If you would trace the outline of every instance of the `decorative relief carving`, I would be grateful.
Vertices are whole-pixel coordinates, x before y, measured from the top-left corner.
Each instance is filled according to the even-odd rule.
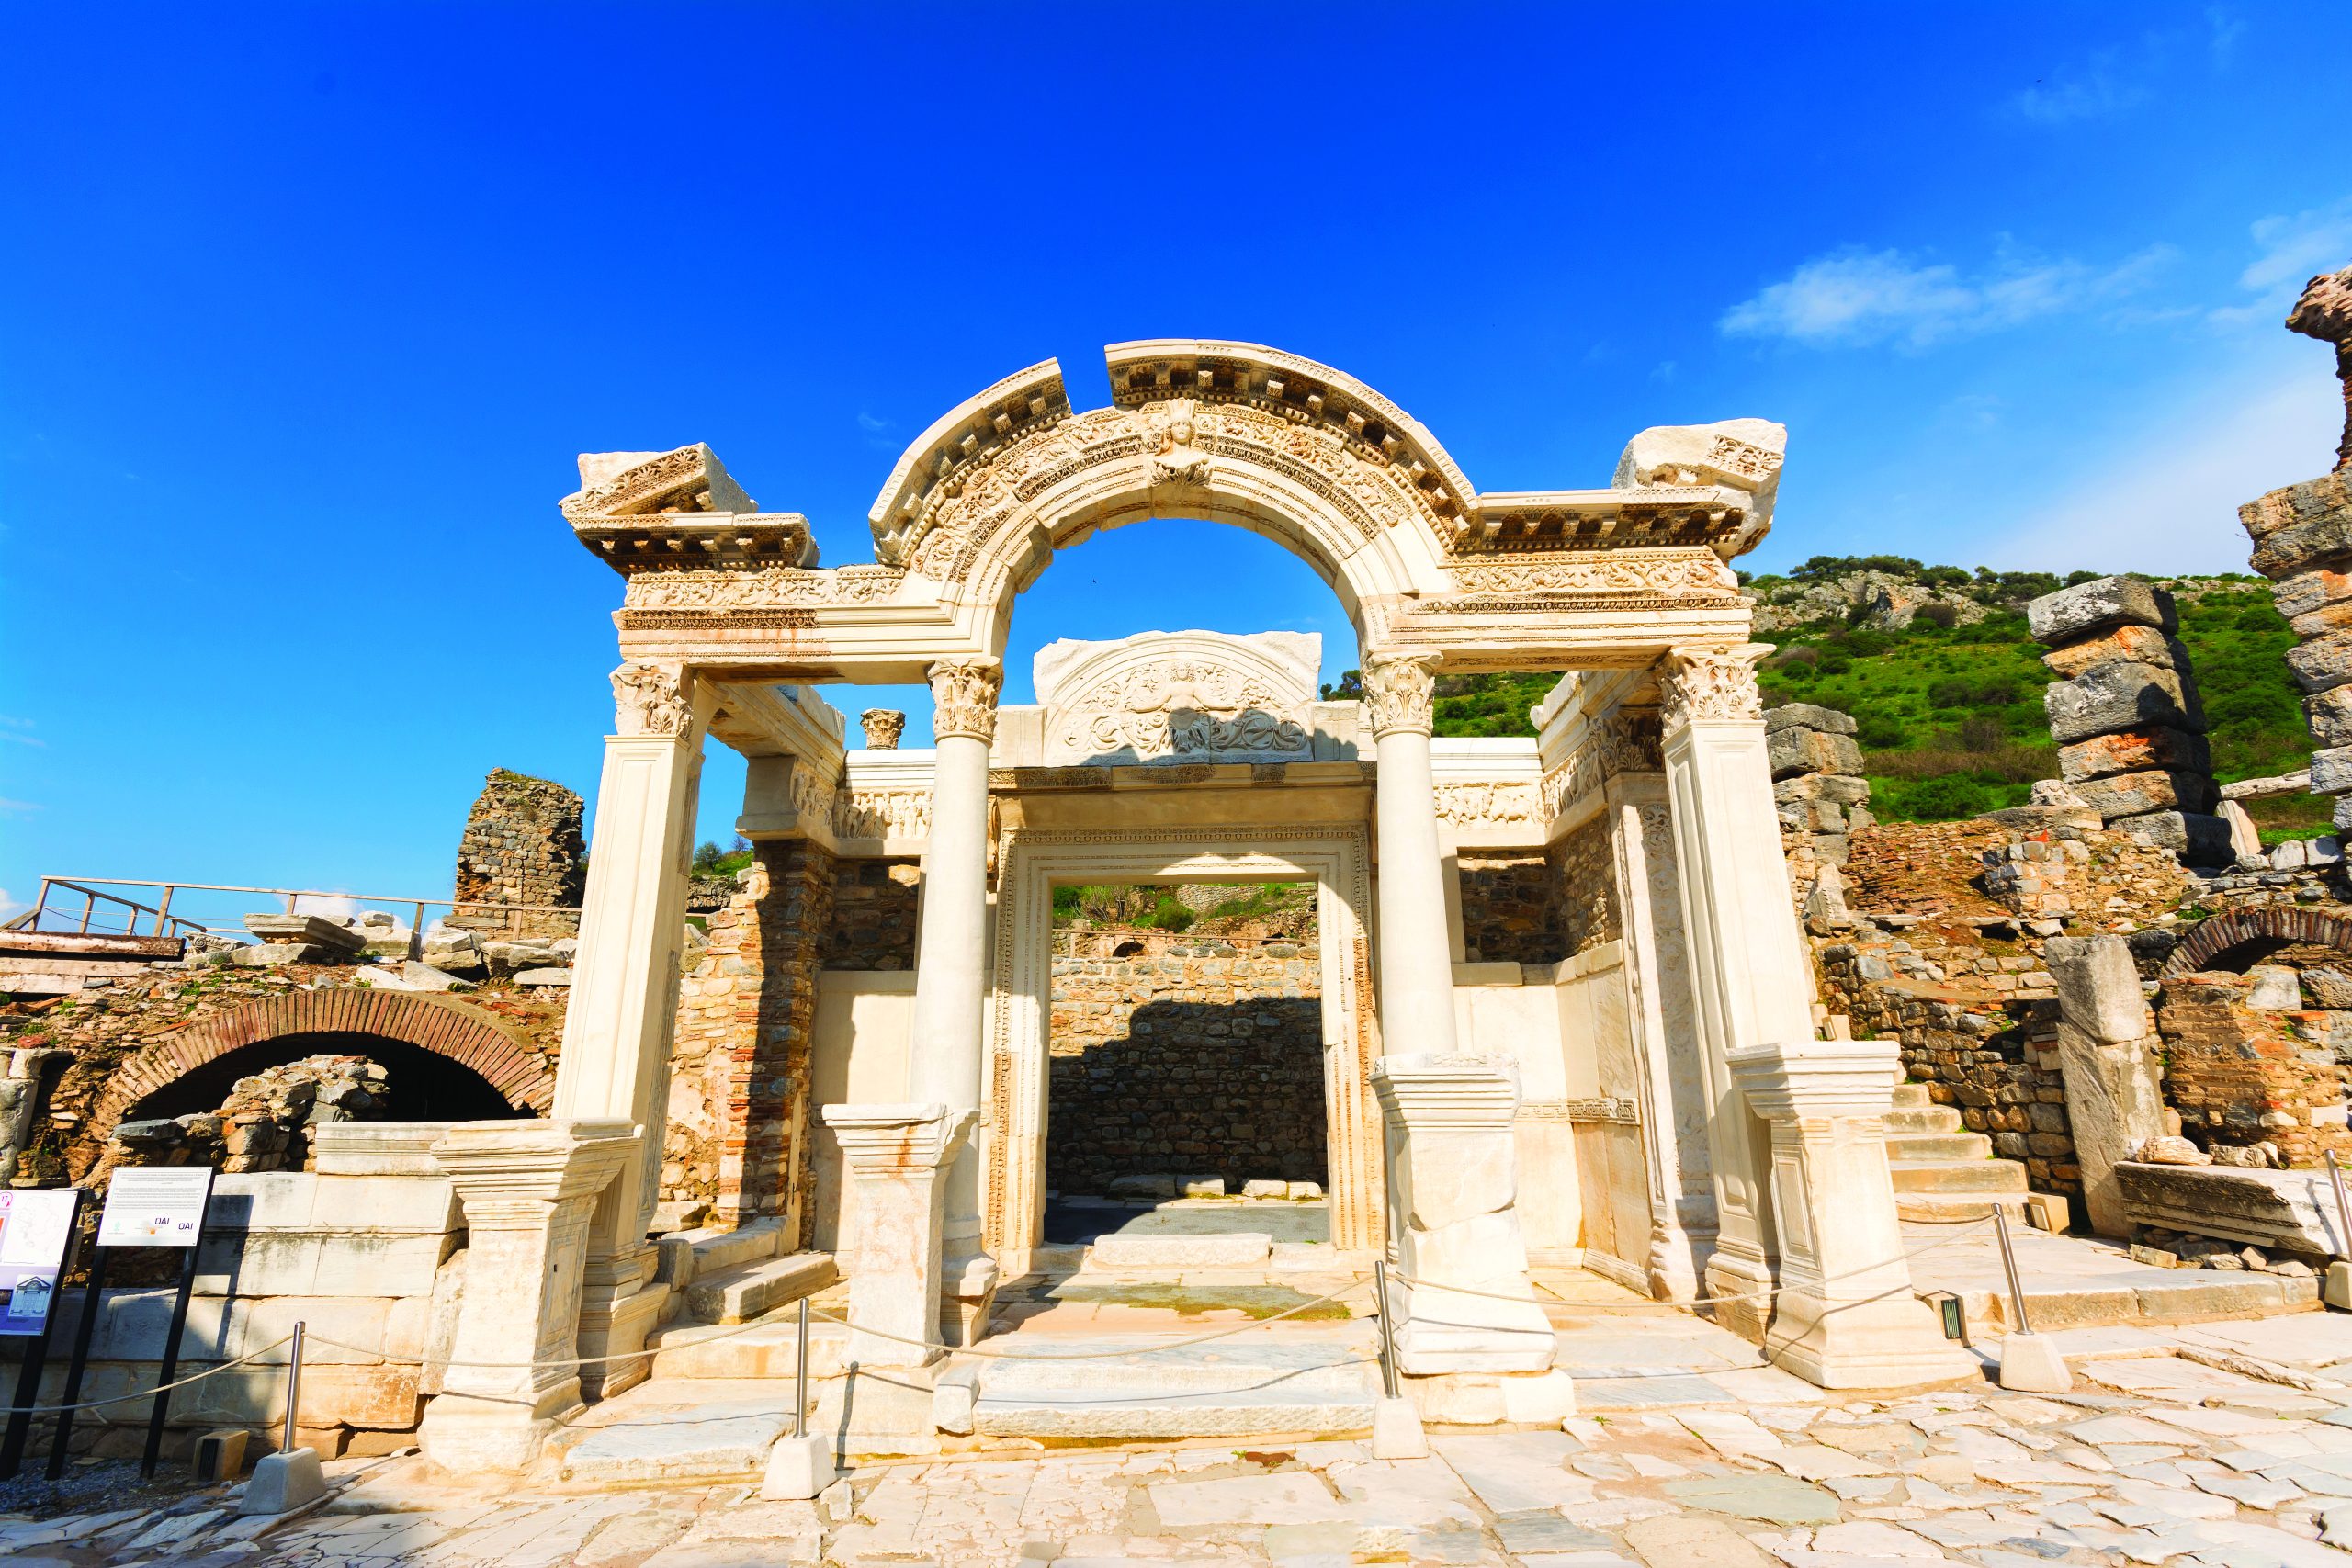
[[[1210,466],[1208,455],[1195,445],[1199,430],[1194,400],[1177,397],[1146,408],[1141,417],[1148,434],[1152,484],[1168,484],[1201,485],[1208,481]]]
[[[993,739],[1003,674],[1001,664],[993,660],[939,662],[931,666],[928,674],[934,702],[933,738],[967,737],[989,742]]]
[[[1111,758],[1139,762],[1311,759],[1311,739],[1302,714],[1261,677],[1206,659],[1181,659],[1125,670],[1053,713],[1051,756]]]
[[[1538,820],[1542,801],[1535,787],[1518,784],[1451,784],[1439,785],[1435,792],[1437,816],[1454,827],[1470,829],[1514,827],[1532,824]]]
[[[1442,660],[1438,655],[1424,655],[1368,660],[1362,672],[1368,717],[1375,739],[1393,732],[1407,731],[1428,735],[1432,731],[1435,671]]]
[[[805,819],[830,823],[835,819],[838,798],[838,782],[833,776],[820,773],[807,758],[796,759],[788,773],[787,794],[794,810]]]
[[[698,570],[643,572],[629,578],[624,599],[625,608],[635,610],[774,608],[791,605],[869,604],[890,599],[903,581],[903,574],[893,569],[869,566],[820,570],[774,568],[750,571]]]
[[[1626,1098],[1600,1097],[1551,1100],[1522,1100],[1514,1112],[1513,1121],[1548,1122],[1606,1122],[1640,1125],[1637,1102]]]
[[[610,679],[616,705],[616,730],[617,734],[677,736],[685,733],[691,713],[682,671],[654,664],[627,663],[613,671]]]
[[[1533,592],[1637,593],[1676,597],[1736,598],[1737,579],[1712,550],[1702,548],[1596,550],[1570,555],[1506,556],[1487,559],[1450,561],[1448,568],[1458,589],[1469,593],[1530,593]]]
[[[1694,721],[1761,721],[1761,701],[1754,668],[1756,660],[1771,650],[1770,644],[1747,644],[1725,648],[1679,647],[1672,649],[1660,665],[1660,683],[1665,697],[1663,713],[1666,725],[1671,728]]]
[[[610,481],[565,497],[559,505],[568,518],[628,515],[665,502],[673,502],[670,511],[709,511],[712,497],[706,482],[709,449],[698,444],[664,453],[625,470]]]
[[[1717,465],[1748,478],[1760,480],[1779,471],[1784,461],[1785,454],[1720,434],[1714,437],[1710,457]]]
[[[1539,788],[1547,820],[1566,815],[1569,807],[1603,786],[1607,780],[1623,773],[1656,773],[1663,770],[1662,727],[1658,710],[1646,708],[1621,708],[1611,711],[1574,753],[1545,774]]]
[[[926,789],[847,790],[835,794],[832,809],[833,830],[838,839],[922,839],[928,836],[932,791]]]

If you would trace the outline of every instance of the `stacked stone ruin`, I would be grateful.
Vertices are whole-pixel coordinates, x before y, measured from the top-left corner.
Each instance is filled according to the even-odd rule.
[[[2211,775],[2205,721],[2186,650],[2173,636],[2178,619],[2172,596],[2135,575],[2098,579],[2038,598],[2027,606],[2031,634],[2049,649],[2042,660],[2059,678],[2043,691],[2063,783],[2109,828],[2164,847],[2191,864],[2225,865],[2233,859],[2228,826],[2215,812],[2221,797]]]
[[[2290,329],[2334,344],[2346,389],[2346,423],[2336,468],[2326,475],[2267,493],[2240,509],[2240,519],[2254,543],[2253,569],[2273,581],[2276,605],[2302,640],[2286,658],[2303,692],[2306,718],[2319,747],[2312,758],[2310,791],[2336,797],[2334,820],[2339,829],[2352,823],[2352,268],[2312,280],[2287,322]]]
[[[1875,824],[1875,818],[1867,808],[1871,788],[1862,776],[1856,721],[1844,712],[1800,702],[1766,710],[1768,756],[1793,896],[1809,916],[1843,910],[1841,882],[1836,868],[1847,863],[1850,832]]]
[[[483,930],[505,930],[520,935],[556,935],[577,931],[577,914],[549,912],[512,918],[504,911],[468,907],[480,903],[560,906],[576,911],[582,900],[585,874],[582,796],[561,784],[503,769],[492,770],[469,812],[457,857],[452,924]]]

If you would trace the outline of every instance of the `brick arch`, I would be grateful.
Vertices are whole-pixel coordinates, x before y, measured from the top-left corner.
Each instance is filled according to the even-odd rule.
[[[2302,945],[2336,947],[2352,953],[2352,917],[2312,908],[2266,907],[2223,913],[2202,921],[2183,940],[2164,964],[2164,975],[2191,974],[2217,966],[2216,961],[2235,955],[2240,949],[2252,949],[2244,961],[2248,964],[2287,947]]]
[[[545,1114],[553,1099],[554,1075],[496,1021],[461,1002],[354,986],[291,992],[234,1007],[201,1019],[146,1047],[121,1064],[95,1104],[84,1139],[91,1147],[104,1141],[133,1105],[187,1074],[234,1050],[286,1037],[322,1033],[371,1035],[401,1041],[458,1062],[480,1075],[515,1109]]]

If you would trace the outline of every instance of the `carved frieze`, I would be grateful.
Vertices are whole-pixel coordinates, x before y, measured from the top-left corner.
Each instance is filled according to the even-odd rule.
[[[832,810],[833,830],[838,839],[922,839],[928,836],[932,793],[928,788],[842,790],[835,795]]]
[[[934,704],[933,732],[935,740],[962,736],[990,742],[995,733],[998,701],[1003,680],[1002,666],[995,660],[947,660],[932,665],[928,672]]]
[[[1543,592],[1578,593],[1634,593],[1672,597],[1736,598],[1737,579],[1713,551],[1700,547],[1522,555],[1449,561],[1448,569],[1458,589],[1468,593],[1525,594]]]
[[[1465,829],[1521,827],[1536,823],[1541,814],[1541,799],[1535,786],[1523,784],[1440,784],[1435,792],[1437,816],[1450,825]]]
[[[829,570],[775,568],[743,571],[695,570],[640,572],[630,577],[623,600],[629,610],[717,610],[874,604],[890,599],[903,581],[903,573],[883,567],[847,567]]]
[[[1163,761],[1310,760],[1312,741],[1302,713],[1264,678],[1207,659],[1182,658],[1125,669],[1053,713],[1049,757],[1111,757],[1145,763]]]
[[[615,670],[610,677],[616,708],[616,733],[627,736],[647,735],[677,736],[685,732],[690,716],[690,705],[681,671],[648,663],[627,663]]]

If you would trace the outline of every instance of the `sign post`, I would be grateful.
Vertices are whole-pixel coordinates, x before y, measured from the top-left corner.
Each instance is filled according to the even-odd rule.
[[[112,1173],[99,1223],[96,1253],[85,1295],[62,1404],[76,1404],[99,1312],[107,1260],[112,1248],[133,1247],[164,1247],[183,1249],[174,1311],[168,1327],[158,1384],[166,1386],[174,1381],[195,1278],[196,1255],[214,1172],[208,1167],[123,1167]],[[156,1468],[170,1397],[168,1386],[158,1390],[151,1413],[141,1470],[142,1478],[151,1477]],[[62,1475],[74,1414],[71,1408],[62,1411],[47,1472],[52,1480]]]
[[[0,1277],[10,1292],[5,1308],[0,1308],[0,1336],[27,1338],[5,1436],[0,1441],[0,1479],[12,1478],[18,1472],[30,1433],[31,1413],[45,1370],[56,1293],[69,1267],[86,1193],[78,1189],[0,1192]]]

